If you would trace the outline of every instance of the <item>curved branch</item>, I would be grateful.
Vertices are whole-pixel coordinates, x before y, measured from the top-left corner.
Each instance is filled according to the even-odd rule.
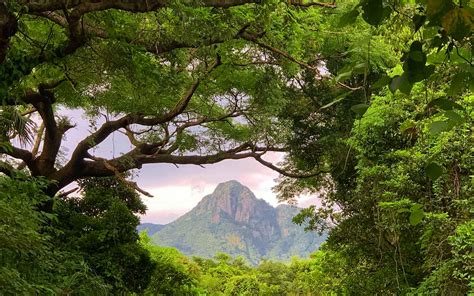
[[[177,116],[184,112],[194,94],[203,79],[199,78],[193,82],[190,88],[176,104],[174,108],[162,116],[154,117],[147,117],[140,115],[127,115],[117,120],[105,122],[98,130],[87,137],[79,143],[74,151],[70,162],[75,163],[86,157],[88,150],[96,146],[105,140],[109,135],[118,130],[132,124],[138,124],[146,126],[152,126],[170,122]],[[217,59],[206,72],[207,75],[214,69],[220,65],[220,59]]]
[[[84,13],[111,9],[116,9],[134,12],[150,12],[168,6],[169,2],[165,0],[94,0],[70,0],[66,1],[62,0],[18,0],[19,4],[28,7],[28,11],[33,12],[39,12],[52,11],[66,9],[77,9]],[[227,8],[249,4],[258,4],[262,3],[262,0],[203,0],[194,6],[199,7],[204,7]],[[310,7],[314,6],[326,8],[335,8],[337,4],[333,3],[313,1],[307,3],[297,0],[284,1],[291,5],[302,7]]]
[[[292,172],[285,171],[284,169],[280,168],[269,162],[262,159],[261,154],[256,154],[252,157],[254,158],[260,163],[265,166],[279,173],[284,176],[292,178],[308,178],[316,176],[322,174],[329,172],[324,170],[319,170],[315,172],[307,174],[303,174]]]
[[[320,72],[318,68],[316,66],[312,66],[304,62],[299,60],[292,56],[288,53],[280,49],[271,46],[266,44],[259,40],[260,36],[248,33],[244,31],[240,34],[241,38],[242,38],[255,44],[261,47],[279,55],[297,64],[302,67],[312,71],[313,72],[318,73]]]
[[[12,177],[14,172],[14,168],[9,163],[2,161],[0,161],[0,173],[2,173],[6,175],[7,176]]]

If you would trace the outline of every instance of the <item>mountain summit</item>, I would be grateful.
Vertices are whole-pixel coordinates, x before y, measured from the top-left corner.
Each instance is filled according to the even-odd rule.
[[[262,199],[257,199],[250,189],[233,180],[218,185],[212,194],[205,196],[196,207],[170,224],[165,225],[151,236],[155,244],[175,247],[184,253],[191,256],[213,257],[217,252],[224,252],[234,256],[243,256],[253,263],[257,263],[264,258],[286,260],[293,256],[305,257],[317,249],[324,238],[319,236],[315,233],[305,233],[302,227],[292,223],[291,219],[299,212],[298,208],[285,205],[281,205],[275,208]],[[144,230],[148,227],[140,227]]]

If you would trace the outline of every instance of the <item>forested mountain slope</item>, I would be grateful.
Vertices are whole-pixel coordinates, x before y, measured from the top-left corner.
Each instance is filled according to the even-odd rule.
[[[153,242],[158,245],[175,247],[187,255],[199,256],[211,258],[218,252],[224,252],[234,256],[243,256],[253,263],[258,263],[261,258],[268,258],[286,260],[293,256],[307,257],[310,253],[315,251],[324,240],[324,236],[319,236],[315,233],[305,233],[303,227],[292,223],[292,218],[299,213],[299,209],[288,205],[280,205],[274,208],[262,199],[257,199],[250,189],[235,181],[229,181],[218,185],[213,193],[204,197],[196,207],[175,221],[165,226],[151,235]],[[151,227],[142,224],[141,228],[148,228],[149,235]]]

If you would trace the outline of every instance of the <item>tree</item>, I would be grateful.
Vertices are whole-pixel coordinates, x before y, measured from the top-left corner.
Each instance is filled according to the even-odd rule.
[[[184,255],[174,248],[156,246],[151,244],[150,239],[145,233],[141,233],[141,244],[150,252],[151,258],[155,264],[155,266],[150,283],[145,291],[145,295],[198,295],[202,294],[198,286],[199,278],[201,274],[199,266]]]
[[[38,205],[51,198],[42,193],[48,181],[36,179],[17,174],[11,178],[0,177],[0,247],[0,283],[2,295],[56,295],[60,294],[91,295],[105,295],[110,291],[110,287],[104,282],[102,278],[93,273],[80,254],[73,250],[61,247],[58,243],[56,233],[46,225],[56,222],[57,216],[53,214],[41,212],[37,210]]]
[[[473,260],[463,248],[473,239],[468,230],[472,219],[468,213],[472,205],[472,161],[466,161],[472,158],[472,96],[472,10],[466,2],[436,1],[399,1],[396,5],[391,1],[362,1],[348,10],[339,23],[344,33],[351,32],[355,28],[345,28],[347,18],[352,16],[356,28],[355,37],[346,37],[340,46],[346,53],[345,58],[327,64],[330,71],[339,73],[336,79],[351,86],[362,81],[363,89],[331,99],[326,98],[313,104],[306,103],[316,97],[320,88],[307,88],[308,98],[302,98],[294,109],[280,115],[291,120],[293,130],[288,165],[301,167],[327,166],[327,174],[304,180],[282,178],[279,188],[281,199],[290,199],[303,191],[320,192],[324,207],[307,209],[295,220],[315,230],[330,229],[327,249],[337,254],[351,267],[341,283],[343,290],[353,295],[376,293],[465,295],[472,288],[470,270],[467,264]],[[370,26],[365,40],[364,55],[352,45],[352,40],[368,26],[358,17],[359,13]]]
[[[54,225],[55,231],[59,233],[57,241],[64,249],[74,250],[74,252],[81,254],[93,273],[99,276],[111,287],[113,293],[133,292],[138,293],[143,292],[149,285],[155,265],[152,261],[149,253],[139,242],[139,237],[136,229],[140,222],[138,214],[144,214],[146,209],[138,194],[121,181],[113,177],[91,178],[78,181],[83,193],[81,197],[72,197],[58,201],[55,210],[57,214],[57,221]]]
[[[42,121],[39,127],[24,126],[21,134],[11,124],[2,131],[1,140],[7,146],[1,151],[8,161],[1,169],[8,174],[15,168],[27,168],[33,176],[41,176],[53,181],[46,191],[51,196],[72,182],[87,177],[119,176],[123,173],[149,163],[163,163],[205,165],[228,159],[254,158],[262,164],[288,176],[301,176],[299,172],[284,170],[262,159],[265,152],[287,150],[282,144],[285,137],[284,123],[275,121],[274,112],[291,100],[287,95],[291,80],[301,71],[309,71],[315,75],[319,72],[315,45],[301,47],[313,35],[305,30],[321,12],[306,7],[315,6],[329,10],[335,7],[333,3],[291,1],[261,4],[257,1],[209,1],[187,4],[178,2],[142,1],[115,1],[6,1],[1,4],[1,80],[2,114],[11,109],[21,118],[37,114]],[[57,106],[79,107],[87,112],[98,127],[88,136],[79,142],[66,162],[59,162],[58,157],[66,133],[74,128],[74,123],[59,115]],[[110,158],[99,157],[90,152],[115,132],[122,132],[134,148],[122,155]],[[14,140],[29,131],[36,131],[36,137],[21,147]],[[101,114],[107,117],[105,122],[96,121]],[[16,166],[11,160],[21,161]],[[135,183],[128,184],[139,190]]]

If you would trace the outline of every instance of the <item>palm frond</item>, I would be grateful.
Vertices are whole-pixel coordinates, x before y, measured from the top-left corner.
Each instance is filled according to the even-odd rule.
[[[21,146],[25,146],[33,143],[33,136],[34,130],[36,125],[34,121],[29,118],[22,115],[20,111],[13,107],[2,107],[0,111],[0,128],[7,137],[11,139],[17,138]]]

